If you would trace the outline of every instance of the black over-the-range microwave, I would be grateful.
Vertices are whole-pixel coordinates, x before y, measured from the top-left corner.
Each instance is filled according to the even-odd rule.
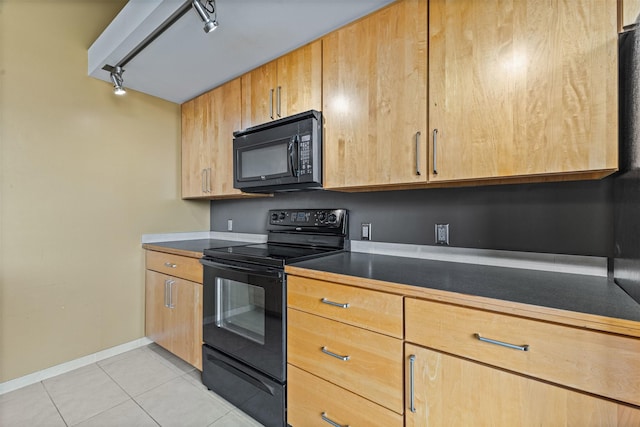
[[[322,116],[319,111],[312,110],[235,132],[234,133],[233,145],[234,157],[234,187],[250,193],[265,193],[322,188]]]

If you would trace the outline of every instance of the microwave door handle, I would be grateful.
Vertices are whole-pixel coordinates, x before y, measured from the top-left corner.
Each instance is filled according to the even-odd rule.
[[[289,157],[291,169],[292,176],[297,177],[298,175],[298,169],[297,165],[299,164],[299,154],[298,156],[299,148],[299,143],[298,134],[292,138],[289,144]],[[295,154],[295,160],[293,159]]]

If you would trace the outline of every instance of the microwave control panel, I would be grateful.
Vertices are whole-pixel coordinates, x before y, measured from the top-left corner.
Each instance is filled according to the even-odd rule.
[[[312,159],[311,134],[304,134],[300,135],[299,150],[299,175],[304,175],[308,174],[310,175],[313,173],[312,166]]]

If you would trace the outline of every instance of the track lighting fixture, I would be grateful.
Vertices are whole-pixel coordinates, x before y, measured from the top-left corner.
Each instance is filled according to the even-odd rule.
[[[120,66],[116,66],[111,70],[110,74],[110,78],[114,85],[114,94],[119,95],[123,95],[127,93],[123,86],[123,79],[122,74],[124,71]]]
[[[197,13],[204,23],[204,28],[205,33],[209,33],[216,29],[218,25],[217,18],[217,13],[215,4],[215,0],[205,0],[205,5],[202,4],[200,0],[192,0],[192,4]],[[211,19],[209,14],[213,14],[213,19]]]

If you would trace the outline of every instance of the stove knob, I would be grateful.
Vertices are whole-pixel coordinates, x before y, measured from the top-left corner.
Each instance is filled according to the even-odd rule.
[[[272,221],[276,221],[278,218],[278,214],[276,213],[272,213],[271,215],[271,219]]]
[[[337,216],[333,213],[332,213],[328,215],[328,222],[331,223],[335,223],[337,220]]]
[[[320,221],[324,221],[326,218],[326,213],[324,212],[319,212],[317,216],[318,220]]]
[[[286,214],[284,213],[286,212],[280,212],[279,217],[279,219],[283,220],[284,219],[285,219]]]

